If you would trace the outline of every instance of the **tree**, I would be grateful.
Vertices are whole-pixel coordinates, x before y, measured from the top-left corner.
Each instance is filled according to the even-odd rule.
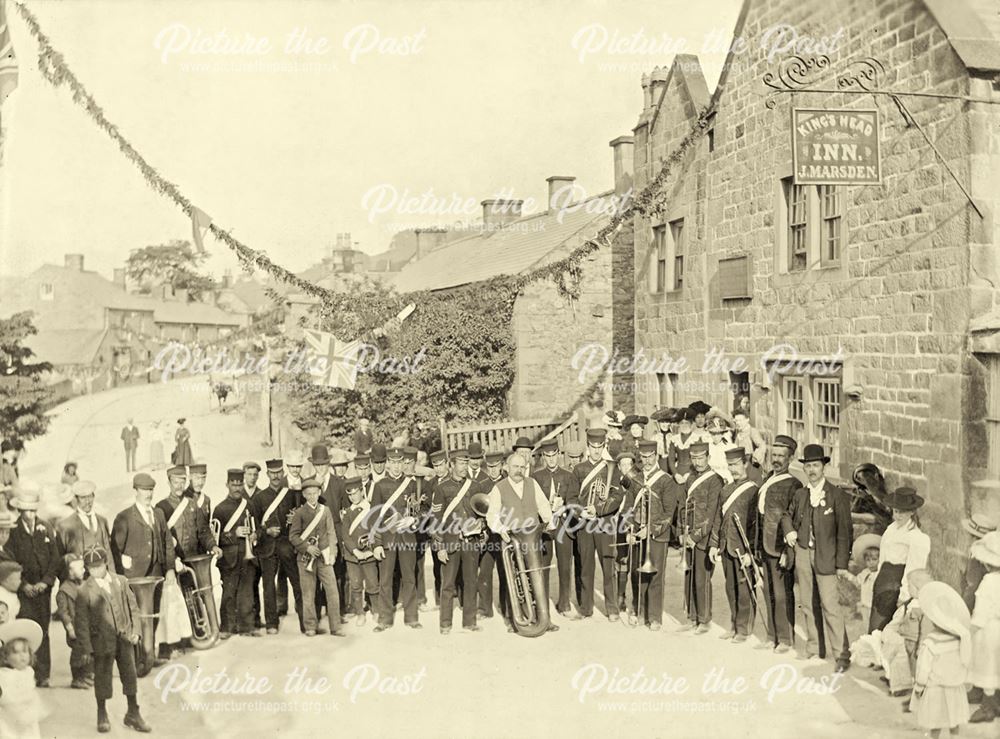
[[[26,440],[45,434],[49,424],[45,411],[53,397],[52,389],[46,386],[42,378],[42,374],[52,369],[50,363],[30,361],[35,355],[31,349],[23,345],[25,339],[37,333],[30,312],[20,312],[6,319],[0,319],[0,436],[7,439]]]
[[[166,244],[146,246],[133,252],[126,262],[126,270],[128,277],[138,285],[141,293],[149,294],[157,285],[166,284],[171,286],[172,290],[185,289],[188,293],[188,301],[202,300],[204,295],[216,288],[216,283],[212,278],[198,272],[207,255],[195,251],[189,242],[175,239]]]

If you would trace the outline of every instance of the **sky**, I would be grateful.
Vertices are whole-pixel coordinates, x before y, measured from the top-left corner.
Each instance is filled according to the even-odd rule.
[[[718,47],[703,54],[706,34],[730,37],[741,0],[494,1],[294,2],[223,0],[120,2],[33,0],[27,3],[55,47],[120,130],[144,157],[221,227],[295,272],[315,264],[343,231],[367,253],[383,251],[397,229],[476,220],[482,199],[507,196],[545,202],[548,175],[575,175],[580,193],[595,194],[613,186],[611,139],[631,133],[642,107],[641,75],[683,50],[700,56],[710,91],[715,87],[725,57]],[[8,3],[8,22],[20,68],[19,86],[0,109],[6,140],[0,177],[0,274],[25,274],[44,263],[62,263],[64,253],[84,253],[87,267],[110,276],[134,248],[192,237],[190,222],[174,204],[150,189],[139,172],[63,89],[55,89],[38,73],[35,43],[12,3]],[[208,236],[209,271],[218,276],[238,265],[226,247]]]

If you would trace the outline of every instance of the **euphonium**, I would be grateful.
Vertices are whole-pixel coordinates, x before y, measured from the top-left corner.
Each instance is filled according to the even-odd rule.
[[[137,676],[142,677],[148,674],[153,667],[155,656],[155,631],[154,620],[156,616],[154,609],[154,600],[156,588],[165,578],[157,576],[131,578],[127,581],[136,599],[139,613],[135,615],[140,621],[140,641],[136,646],[136,670]]]
[[[202,554],[189,559],[183,562],[190,569],[178,576],[192,630],[191,644],[194,649],[209,649],[217,643],[220,632],[215,602],[214,602],[211,570],[212,554]]]

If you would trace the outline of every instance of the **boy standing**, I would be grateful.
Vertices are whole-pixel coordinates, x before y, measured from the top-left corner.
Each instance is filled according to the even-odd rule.
[[[59,590],[56,595],[57,613],[64,626],[66,633],[66,640],[71,649],[70,662],[72,679],[71,687],[75,689],[86,689],[94,684],[93,673],[89,658],[79,647],[79,642],[76,636],[75,627],[76,602],[84,575],[84,565],[82,556],[72,552],[63,556],[68,577],[61,582]]]

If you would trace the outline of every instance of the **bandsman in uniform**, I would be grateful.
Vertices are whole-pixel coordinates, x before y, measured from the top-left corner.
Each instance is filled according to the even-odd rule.
[[[417,524],[416,517],[406,517],[407,500],[414,496],[416,487],[414,480],[403,475],[403,450],[395,446],[388,452],[387,475],[376,485],[371,506],[378,508],[375,528],[373,532],[374,554],[379,563],[379,624],[375,627],[376,632],[385,631],[393,625],[395,614],[392,595],[392,585],[397,563],[400,571],[400,600],[403,606],[405,624],[412,628],[420,628],[415,587],[416,539],[412,529]]]
[[[779,654],[789,652],[793,644],[795,616],[794,587],[794,550],[785,545],[786,526],[788,522],[785,517],[790,508],[794,493],[803,483],[789,472],[789,464],[797,448],[797,442],[789,436],[780,435],[775,437],[771,452],[772,471],[767,475],[760,486],[755,509],[756,517],[755,557],[760,564],[763,581],[764,601],[757,606],[767,609],[766,620],[768,639],[755,648],[771,648]]]
[[[297,449],[292,449],[287,452],[284,459],[285,473],[284,485],[289,489],[289,496],[293,499],[293,510],[302,504],[302,475],[305,459],[301,451]],[[293,551],[290,566],[281,553],[280,541],[279,543],[278,583],[276,588],[278,612],[279,619],[288,614],[288,582],[298,582],[298,565]],[[301,608],[298,612],[301,627],[302,619]],[[286,522],[284,531],[287,532],[287,526],[290,521],[290,512],[289,518]],[[301,596],[301,591],[293,594],[296,598]]]
[[[342,513],[341,527],[343,532],[342,551],[349,579],[351,606],[348,612],[354,612],[358,627],[366,623],[366,600],[369,601],[367,609],[375,612],[377,604],[373,602],[379,592],[378,569],[374,555],[371,533],[374,517],[370,514],[371,506],[365,495],[362,477],[352,477],[345,480],[345,488],[350,503]]]
[[[435,518],[436,514],[432,507],[438,485],[449,477],[450,473],[447,453],[443,449],[432,452],[428,457],[434,475],[425,481],[425,493],[431,504],[430,512],[431,520]],[[441,573],[442,563],[433,551],[433,537],[429,531],[426,535],[429,540],[428,545],[431,549],[432,569],[434,581],[434,592],[435,606],[440,606],[441,584]]]
[[[725,484],[720,493],[721,505],[711,537],[709,553],[714,562],[722,564],[731,619],[730,628],[721,638],[730,639],[735,643],[743,643],[751,633],[754,616],[753,596],[755,584],[752,563],[752,542],[756,536],[754,511],[756,501],[757,485],[747,477],[747,457],[743,447],[732,447],[725,452],[732,481]]]
[[[298,553],[299,579],[302,591],[306,637],[324,633],[318,626],[315,592],[318,580],[322,584],[327,595],[327,613],[331,636],[342,636],[338,589],[332,565],[338,554],[338,540],[332,514],[329,507],[319,502],[321,484],[316,478],[308,478],[302,482],[302,492],[305,502],[293,513],[290,525],[289,540]]]
[[[638,553],[638,540],[636,536],[636,526],[634,506],[638,489],[631,477],[638,454],[622,449],[622,442],[614,442],[615,451],[613,457],[618,473],[623,493],[621,506],[615,516],[615,537],[614,550],[616,562],[617,578],[618,607],[619,613],[626,611],[630,569],[635,567],[629,556],[630,552],[634,555]],[[638,622],[632,612],[628,624],[633,626]],[[632,584],[637,588],[639,583],[633,579]],[[632,601],[633,605],[638,602],[635,596]],[[630,490],[630,484],[636,489]]]
[[[168,545],[172,542],[175,556],[175,567],[180,578],[188,580],[188,585],[192,590],[196,585],[193,575],[184,565],[184,561],[199,555],[209,553],[221,556],[221,550],[216,545],[207,522],[196,512],[191,498],[185,496],[186,470],[183,466],[175,465],[167,470],[169,493],[154,506],[163,514],[169,534]],[[174,649],[185,648],[186,638],[160,644],[160,657],[168,659]],[[176,633],[180,636],[190,632],[189,624],[171,624],[169,628],[164,627],[164,633]],[[186,606],[182,605],[173,611],[165,603],[164,612],[186,612]]]
[[[481,522],[471,508],[471,496],[479,491],[479,485],[468,476],[468,452],[464,450],[451,451],[451,474],[436,485],[432,508],[435,519],[433,547],[435,559],[442,563],[442,580],[439,625],[442,634],[448,634],[452,628],[453,606],[459,574],[465,583],[476,583],[478,575]],[[476,587],[463,587],[461,600],[463,628],[470,631],[479,631],[483,628],[477,624],[477,606]]]
[[[417,464],[420,451],[416,447],[410,446],[403,448],[404,458],[403,474],[414,479],[415,492],[411,508],[417,519],[415,534],[417,545],[415,553],[415,589],[419,611],[428,611],[425,578],[425,556],[430,544],[430,536],[426,532],[424,522],[430,513],[433,488],[429,486],[431,469],[421,465],[419,469]]]
[[[56,529],[59,546],[60,556],[72,553],[82,557],[84,552],[92,546],[99,546],[106,552],[111,552],[110,537],[110,528],[106,519],[94,511],[96,484],[90,481],[81,480],[72,485],[72,492],[76,501],[75,511],[58,522]],[[111,563],[112,572],[116,571]]]
[[[277,634],[279,627],[279,614],[277,598],[277,579],[281,571],[287,572],[291,583],[300,631],[305,632],[301,595],[295,551],[289,540],[289,526],[292,513],[299,506],[298,492],[290,490],[286,484],[283,461],[279,458],[266,461],[266,471],[270,484],[251,500],[250,507],[254,517],[260,521],[260,530],[256,550],[261,577],[263,593],[264,618],[267,634]]]
[[[605,451],[607,431],[599,429],[587,429],[588,459],[575,467],[573,473],[578,483],[577,543],[581,566],[580,611],[584,618],[592,617],[594,605],[595,554],[601,563],[604,597],[609,621],[619,621],[615,571],[615,515],[619,510],[623,497],[618,470],[602,458]]]
[[[565,524],[570,507],[577,503],[577,480],[570,471],[560,466],[558,459],[559,451],[557,441],[553,439],[542,442],[540,446],[543,465],[531,475],[546,494],[556,525],[554,529],[543,533],[543,565],[548,568],[551,564],[554,550],[556,555],[559,587],[556,609],[559,614],[571,620],[580,618],[571,610],[571,596],[574,566],[573,561],[574,539],[570,532],[570,527]],[[548,589],[551,575],[547,573],[545,580]]]
[[[545,493],[535,480],[527,475],[527,466],[523,454],[514,451],[507,459],[507,475],[495,483],[488,495],[487,525],[506,543],[511,540],[511,535],[524,532],[537,531],[540,525],[543,531],[553,526],[553,515]],[[510,600],[504,597],[502,606],[509,633],[514,631]],[[549,622],[548,631],[558,631],[559,627]],[[537,541],[541,546],[541,537]]]
[[[184,494],[191,498],[196,512],[203,518],[206,525],[211,518],[212,506],[209,496],[203,492],[207,477],[207,465],[203,463],[195,463],[188,468],[189,476],[189,483]]]
[[[220,531],[219,543],[222,553],[217,562],[222,582],[222,601],[220,609],[220,638],[227,639],[234,633],[250,636],[262,636],[254,627],[253,608],[253,585],[255,578],[256,562],[253,556],[253,550],[259,531],[243,489],[243,469],[234,468],[227,471],[227,483],[230,493],[214,510],[212,520],[217,522]]]
[[[485,543],[480,557],[478,589],[478,616],[485,618],[492,618],[494,614],[494,572],[499,583],[499,592],[502,602],[506,599],[507,582],[501,559],[501,539],[495,531],[487,528]],[[478,491],[487,494],[507,474],[503,469],[504,454],[498,451],[490,451],[484,455],[485,468],[480,470],[481,474],[472,478],[479,487]]]
[[[681,515],[683,549],[685,554],[685,592],[684,596],[685,612],[688,622],[679,631],[694,630],[698,635],[709,632],[711,619],[711,579],[714,566],[708,551],[716,518],[719,512],[721,491],[724,482],[708,465],[708,443],[699,441],[689,447],[691,470],[685,485],[685,498]]]
[[[146,577],[163,577],[168,581],[175,581],[176,557],[171,536],[162,511],[151,504],[156,481],[147,473],[139,473],[133,477],[135,503],[122,511],[115,517],[112,529],[112,553],[118,572],[127,578]],[[163,587],[154,589],[153,618],[153,634],[158,627]],[[162,659],[156,659],[153,666],[164,663]]]
[[[659,465],[659,448],[655,440],[643,440],[639,443],[641,492],[635,490],[636,485],[630,484],[628,506],[637,511],[639,507],[646,505],[645,513],[637,514],[644,524],[635,533],[637,546],[633,558],[633,577],[639,588],[633,586],[633,610],[643,610],[650,630],[659,631],[662,627],[663,601],[663,588],[666,566],[666,558],[671,532],[671,527],[680,504],[681,488]],[[641,544],[646,537],[649,555],[656,572],[648,575],[637,571],[642,565]]]

